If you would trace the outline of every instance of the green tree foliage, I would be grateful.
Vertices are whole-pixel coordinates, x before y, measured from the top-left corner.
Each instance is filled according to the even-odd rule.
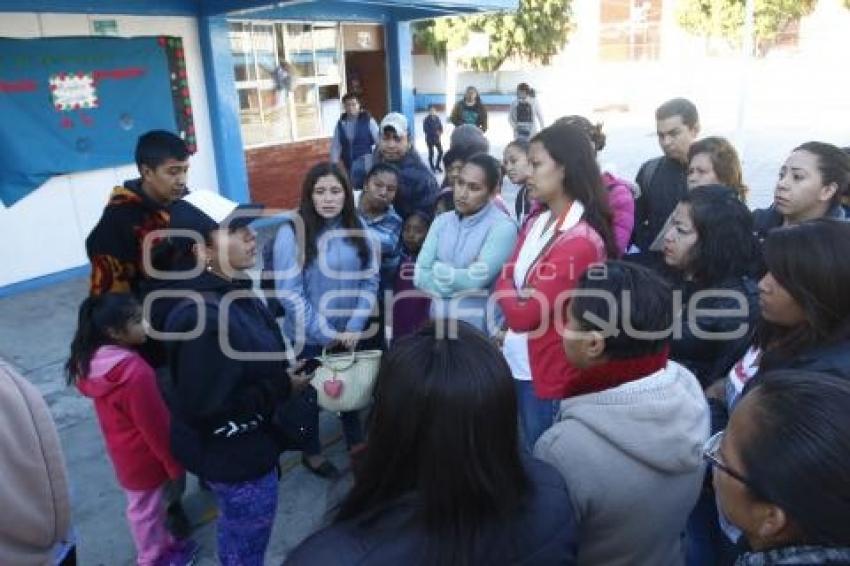
[[[519,9],[514,13],[502,13],[445,18],[420,22],[415,28],[415,40],[427,49],[438,61],[444,61],[448,50],[457,49],[466,43],[470,32],[483,32],[489,35],[489,54],[485,57],[475,57],[468,63],[476,70],[489,71],[496,70],[511,56],[520,56],[532,62],[547,64],[564,46],[572,29],[571,0],[520,0]]]
[[[681,0],[678,4],[678,21],[686,30],[705,36],[725,39],[734,45],[741,45],[746,0]],[[816,0],[755,0],[755,38],[758,51],[762,51],[765,45],[772,43],[777,37],[791,23],[810,13],[816,4]]]

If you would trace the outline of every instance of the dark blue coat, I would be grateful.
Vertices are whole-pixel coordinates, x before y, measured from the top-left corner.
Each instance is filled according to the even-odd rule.
[[[688,368],[697,378],[704,388],[725,377],[733,366],[745,353],[751,342],[759,315],[758,290],[756,282],[748,277],[729,278],[711,288],[722,293],[739,293],[745,304],[730,295],[707,296],[694,304],[698,312],[689,311],[689,302],[696,292],[708,290],[697,288],[691,283],[680,283],[674,287],[681,291],[683,304],[681,319],[682,330],[681,337],[672,339],[670,358]],[[713,334],[733,332],[743,325],[747,326],[744,334],[737,339],[717,340],[698,336],[694,331]],[[731,316],[716,312],[729,309],[737,310],[746,305],[746,314]]]
[[[829,344],[817,346],[806,350],[789,360],[779,361],[768,367],[762,367],[755,377],[747,383],[747,390],[766,373],[776,370],[798,370],[829,374],[850,380],[850,338]]]
[[[230,292],[250,290],[250,285],[228,281],[205,272],[192,280],[175,282],[171,287],[199,292],[203,300],[203,315],[207,318],[198,337],[183,341],[166,341],[172,393],[169,404],[172,412],[171,431],[171,446],[174,456],[189,471],[207,480],[222,482],[241,482],[258,478],[275,468],[281,449],[271,429],[271,417],[277,404],[289,394],[290,384],[282,354],[284,347],[277,325],[264,304],[254,296],[234,300],[227,308],[226,317],[220,318],[225,295]],[[196,302],[180,298],[155,300],[152,305],[151,322],[154,328],[168,332],[187,332],[197,327],[201,310]],[[277,360],[241,360],[224,352],[219,342],[219,332],[235,352],[278,353]],[[245,431],[230,437],[213,433],[223,427],[231,428],[231,424]]]
[[[550,465],[537,460],[529,460],[526,467],[532,486],[532,492],[516,517],[508,522],[484,528],[475,544],[478,554],[473,564],[487,565],[570,566],[575,564],[577,548],[577,528],[568,491],[561,475]],[[367,524],[354,520],[335,524],[312,535],[292,552],[284,564],[292,566],[357,566],[414,565],[423,563],[423,552],[427,545],[427,536],[417,519],[417,502],[415,494],[410,494],[399,499]]]
[[[427,115],[423,121],[423,129],[428,143],[435,143],[439,140],[443,130],[442,122],[438,116],[434,115]]]
[[[370,126],[371,117],[367,111],[361,111],[357,119],[355,130],[354,138],[350,139],[346,134],[343,122],[345,115],[338,121],[336,134],[340,140],[341,150],[341,158],[345,166],[347,171],[351,171],[352,164],[359,158],[364,155],[371,153],[373,147],[376,142],[372,137]]]
[[[420,211],[432,215],[434,206],[439,189],[438,183],[429,168],[423,162],[416,150],[411,148],[399,162],[388,162],[400,170],[401,176],[399,187],[393,204],[397,212],[404,220],[415,211]],[[354,163],[351,176],[354,189],[362,189],[366,174],[374,163],[384,161],[377,150],[374,154],[368,154],[363,156]]]
[[[784,217],[776,210],[773,204],[770,207],[753,211],[753,230],[761,250],[765,241],[772,230],[783,226]],[[839,205],[835,205],[828,210],[825,217],[848,221],[850,219],[847,215],[843,207]],[[766,273],[767,269],[762,256],[759,256],[759,260],[753,271],[754,278],[759,279]]]

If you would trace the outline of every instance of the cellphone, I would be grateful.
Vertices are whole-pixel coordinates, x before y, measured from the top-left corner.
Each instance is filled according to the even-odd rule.
[[[316,369],[322,365],[320,360],[316,358],[312,358],[307,360],[301,368],[294,372],[296,375],[305,374],[309,375],[313,373]]]

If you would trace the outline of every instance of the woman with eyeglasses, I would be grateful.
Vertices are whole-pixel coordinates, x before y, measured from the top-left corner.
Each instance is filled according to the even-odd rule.
[[[736,560],[736,566],[850,564],[850,402],[850,382],[837,376],[808,372],[787,370],[766,374],[741,401],[730,419],[728,428],[709,439],[704,449],[704,458],[714,467],[713,481],[722,516],[742,531],[749,549]]]

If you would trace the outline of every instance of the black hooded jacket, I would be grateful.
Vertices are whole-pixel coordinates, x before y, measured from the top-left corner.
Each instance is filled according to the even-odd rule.
[[[759,315],[758,292],[756,283],[748,277],[731,277],[709,288],[700,288],[690,282],[680,282],[675,286],[682,292],[681,335],[672,339],[670,358],[685,366],[696,376],[703,388],[726,376],[737,360],[743,356],[751,342]],[[721,333],[743,332],[738,338],[722,338]],[[697,292],[702,296],[693,300]]]
[[[153,299],[150,318],[152,327],[158,331],[187,333],[200,326],[198,335],[187,340],[165,339],[172,392],[170,402],[172,414],[171,434],[172,452],[186,469],[209,481],[240,482],[257,478],[274,469],[281,450],[271,428],[271,418],[277,404],[289,394],[290,384],[283,355],[284,345],[277,325],[263,302],[252,294],[249,281],[229,282],[215,275],[205,272],[193,279],[161,283],[152,289],[185,292],[184,297],[157,298],[149,293],[148,300]],[[203,307],[189,297],[193,290]],[[232,292],[246,293],[244,297],[226,296]]]

